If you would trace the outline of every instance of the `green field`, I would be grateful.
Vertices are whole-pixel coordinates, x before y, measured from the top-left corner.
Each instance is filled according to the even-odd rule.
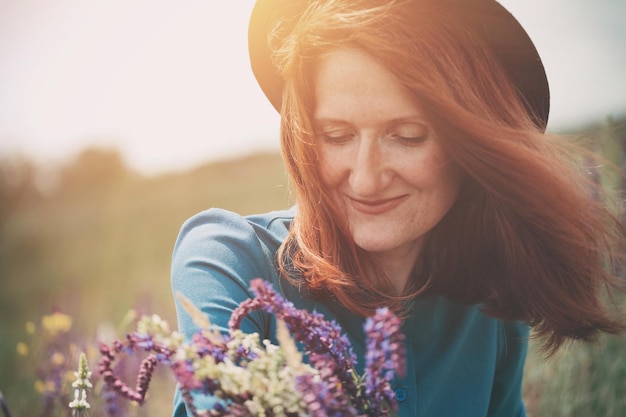
[[[35,390],[36,368],[50,358],[36,358],[36,344],[46,344],[39,325],[41,317],[56,311],[73,316],[72,331],[79,349],[87,349],[84,340],[92,341],[116,328],[131,307],[141,313],[157,313],[174,325],[175,318],[169,283],[170,258],[175,239],[182,223],[193,214],[210,207],[220,207],[247,214],[289,207],[292,200],[280,157],[276,154],[259,154],[205,165],[189,171],[146,178],[129,171],[115,151],[90,149],[51,178],[41,177],[27,161],[6,160],[2,166],[0,215],[0,388],[15,417],[43,416],[41,399]],[[526,370],[525,395],[529,417],[573,416],[626,416],[626,337],[603,337],[594,345],[572,347],[546,362],[533,349]],[[585,131],[589,135],[601,138],[601,149],[615,164],[623,164],[626,119],[602,123]],[[168,374],[162,372],[153,384],[151,397],[144,408],[132,408],[129,415],[169,416],[173,383]],[[623,186],[623,178],[603,175],[604,181],[613,188]],[[17,344],[24,341],[31,349],[25,357],[18,355]],[[38,331],[28,335],[26,322],[33,322]],[[44,186],[44,193],[39,192],[35,184],[51,184]],[[94,408],[92,416],[103,415]]]
[[[256,155],[238,160],[210,164],[184,173],[163,175],[155,178],[141,178],[129,172],[118,172],[109,168],[89,175],[84,174],[100,165],[114,166],[109,159],[116,159],[106,151],[92,151],[60,179],[64,188],[52,196],[44,197],[35,195],[27,189],[13,207],[4,210],[0,248],[0,389],[17,417],[38,416],[40,406],[34,390],[34,367],[30,361],[16,354],[16,343],[30,339],[24,327],[27,320],[37,324],[42,316],[58,310],[74,317],[73,326],[82,336],[96,341],[99,326],[108,325],[115,328],[131,307],[147,314],[157,313],[174,325],[175,317],[169,281],[169,272],[172,249],[179,229],[184,221],[193,214],[210,207],[221,207],[247,214],[290,206],[290,196],[279,155]],[[172,384],[164,386],[155,382],[152,398],[147,404],[160,403],[156,410],[171,406]],[[101,159],[109,164],[96,164],[91,159]],[[169,411],[162,411],[158,415],[169,415]]]

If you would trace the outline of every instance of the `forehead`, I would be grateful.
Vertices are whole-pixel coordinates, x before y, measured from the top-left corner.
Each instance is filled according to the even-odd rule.
[[[382,118],[406,118],[418,116],[422,113],[420,106],[415,96],[392,72],[370,55],[357,49],[349,48],[336,48],[321,56],[317,63],[313,76],[314,106],[314,118],[318,120],[323,119],[342,119],[358,121],[372,120]]]

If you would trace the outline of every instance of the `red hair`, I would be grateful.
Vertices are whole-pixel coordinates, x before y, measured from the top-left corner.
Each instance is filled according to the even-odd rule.
[[[603,290],[619,285],[613,271],[625,252],[625,228],[598,199],[592,199],[594,184],[575,168],[569,156],[573,147],[561,139],[547,136],[487,47],[463,23],[463,19],[438,8],[436,3],[419,8],[398,2],[332,0],[310,7],[276,51],[277,63],[285,79],[281,128],[282,152],[296,196],[297,212],[290,235],[280,250],[280,266],[293,279],[304,279],[310,291],[330,294],[353,312],[366,316],[383,303],[402,315],[404,303],[423,291],[435,292],[461,303],[483,303],[485,312],[497,318],[528,321],[545,340],[545,348],[554,352],[567,338],[589,340],[597,330],[616,333],[625,326],[613,318],[603,303]],[[388,293],[389,280],[367,255],[357,247],[320,181],[311,118],[315,105],[311,82],[317,56],[339,45],[357,48],[376,58],[415,94],[448,154],[464,172],[464,185],[457,201],[441,222],[430,232],[421,260],[432,267],[416,275],[410,292],[399,297]]]

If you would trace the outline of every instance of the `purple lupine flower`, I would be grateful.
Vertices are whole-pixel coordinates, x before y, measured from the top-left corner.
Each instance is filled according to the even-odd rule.
[[[111,389],[119,395],[132,401],[142,403],[143,399],[135,392],[130,389],[125,383],[121,381],[112,368],[112,365],[115,359],[115,353],[121,352],[122,350],[118,350],[115,343],[113,350],[107,344],[100,344],[100,352],[101,356],[98,365],[98,370],[104,381]]]
[[[256,310],[261,309],[264,303],[261,299],[257,297],[244,300],[232,313],[228,323],[231,337],[233,332],[233,331],[240,328],[241,322],[249,313]],[[256,279],[251,282],[255,283]],[[252,290],[252,284],[251,287]]]
[[[102,376],[105,383],[115,392],[121,396],[139,404],[143,404],[154,371],[159,361],[159,357],[165,362],[169,362],[169,358],[175,353],[171,350],[154,342],[150,336],[135,333],[127,335],[125,344],[116,339],[112,344],[112,348],[101,342],[100,349],[101,356],[98,365],[99,372]],[[139,349],[156,352],[151,354],[142,361],[137,378],[135,389],[132,389],[118,377],[113,368],[113,364],[118,353],[125,352],[130,354]]]
[[[328,390],[324,381],[319,379],[315,379],[313,374],[305,374],[298,377],[296,383],[296,389],[301,392],[304,393],[302,398],[306,405],[311,417],[327,417],[328,413],[323,404],[328,396]]]
[[[176,379],[181,386],[189,390],[194,390],[201,389],[203,386],[202,382],[198,380],[195,376],[193,367],[193,363],[189,360],[183,360],[172,363],[171,368],[173,372]]]
[[[304,374],[297,377],[296,382],[296,389],[303,394],[302,399],[306,404],[310,417],[354,417],[360,414],[351,402],[351,398],[345,395],[342,389],[340,381],[331,369],[327,368],[320,368],[320,378],[316,378],[313,374]]]
[[[179,384],[179,388],[182,396],[192,417],[197,416],[197,411],[191,393],[194,390],[198,390],[203,388],[204,384],[196,378],[193,369],[193,363],[189,360],[179,360],[181,361],[172,362],[170,365],[175,377]]]
[[[147,393],[154,371],[157,365],[157,360],[155,355],[151,354],[146,358],[141,363],[136,385],[136,391],[139,396],[141,396],[143,402]]]
[[[273,290],[272,285],[261,278],[252,280],[250,288],[257,296],[253,299],[246,300],[233,312],[229,325],[231,332],[239,328],[241,321],[246,314],[259,309],[272,314],[277,318],[283,320],[296,340],[304,344],[307,354],[325,354],[336,363],[336,371],[340,379],[346,395],[357,398],[358,390],[354,381],[353,372],[356,361],[356,357],[353,352],[347,336],[342,334],[340,326],[335,321],[327,321],[321,314],[295,308],[292,302],[286,300]]]
[[[192,343],[196,349],[199,357],[211,356],[214,360],[218,363],[223,361],[226,355],[226,343],[228,339],[225,336],[222,344],[215,343],[209,338],[208,338],[200,331],[192,336]]]
[[[105,417],[119,417],[122,415],[118,397],[109,385],[105,384],[102,389],[101,397],[103,401],[104,407],[103,413]]]
[[[405,371],[405,358],[404,335],[400,330],[401,322],[388,308],[379,308],[373,317],[367,319],[364,326],[364,330],[367,336],[366,354],[365,393],[370,402],[370,415],[379,416],[381,411],[389,410],[396,411],[397,405],[390,383],[395,374],[402,377]]]
[[[144,349],[147,352],[151,351],[155,346],[154,342],[151,336],[146,334],[133,333],[127,335],[127,339],[131,341],[134,346]]]
[[[273,415],[271,402],[254,402],[264,395],[247,388],[231,390],[222,385],[223,380],[206,377],[198,379],[196,360],[209,357],[213,360],[208,363],[229,367],[247,368],[257,359],[278,358],[270,368],[261,366],[261,375],[275,366],[291,366],[289,361],[281,365],[281,356],[271,356],[273,351],[267,346],[267,356],[259,350],[258,339],[253,338],[251,343],[245,342],[238,330],[244,315],[260,309],[273,315],[284,323],[296,341],[303,343],[311,368],[294,374],[289,386],[295,382],[295,393],[289,389],[284,393],[290,393],[290,401],[295,398],[297,406],[284,415],[291,417],[297,417],[305,405],[310,417],[384,417],[398,407],[389,384],[395,372],[401,375],[404,369],[404,354],[403,335],[400,331],[400,321],[387,309],[380,309],[373,318],[367,320],[364,328],[367,338],[366,375],[360,378],[355,371],[356,359],[348,339],[334,321],[326,321],[321,314],[297,309],[273,290],[270,284],[259,279],[252,281],[251,289],[257,297],[245,301],[234,312],[229,323],[230,335],[211,337],[205,328],[194,335],[190,346],[171,344],[172,339],[163,336],[162,321],[155,332],[149,325],[143,333],[130,333],[124,343],[115,340],[111,347],[102,344],[99,369],[108,387],[120,395],[142,404],[145,398],[153,371],[158,364],[167,364],[173,371],[185,400],[193,416],[198,416],[191,394],[192,390],[221,398],[212,410],[202,410],[202,416],[249,416],[259,412],[259,406],[266,407],[267,415]],[[117,353],[132,353],[136,351],[145,351],[150,353],[142,363],[135,390],[131,389],[116,376],[111,366]],[[278,400],[287,398],[279,394]]]

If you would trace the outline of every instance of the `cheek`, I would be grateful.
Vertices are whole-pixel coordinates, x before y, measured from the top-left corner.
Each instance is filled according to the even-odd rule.
[[[318,171],[321,182],[324,186],[329,187],[335,185],[341,181],[342,163],[341,158],[338,158],[336,154],[333,156],[332,152],[324,152],[320,151],[318,155]]]
[[[434,195],[436,195],[438,203],[442,205],[447,205],[453,203],[458,195],[462,180],[462,174],[460,168],[450,159],[438,155],[427,158],[423,158],[419,164],[414,164],[412,169],[406,169],[407,174],[404,178],[412,178],[412,182],[415,187],[425,191],[427,190]]]
[[[446,161],[437,171],[436,175],[437,177],[434,181],[435,185],[440,191],[441,204],[450,208],[457,198],[460,191],[462,180],[462,174],[460,168],[456,166],[456,164],[451,161]]]

